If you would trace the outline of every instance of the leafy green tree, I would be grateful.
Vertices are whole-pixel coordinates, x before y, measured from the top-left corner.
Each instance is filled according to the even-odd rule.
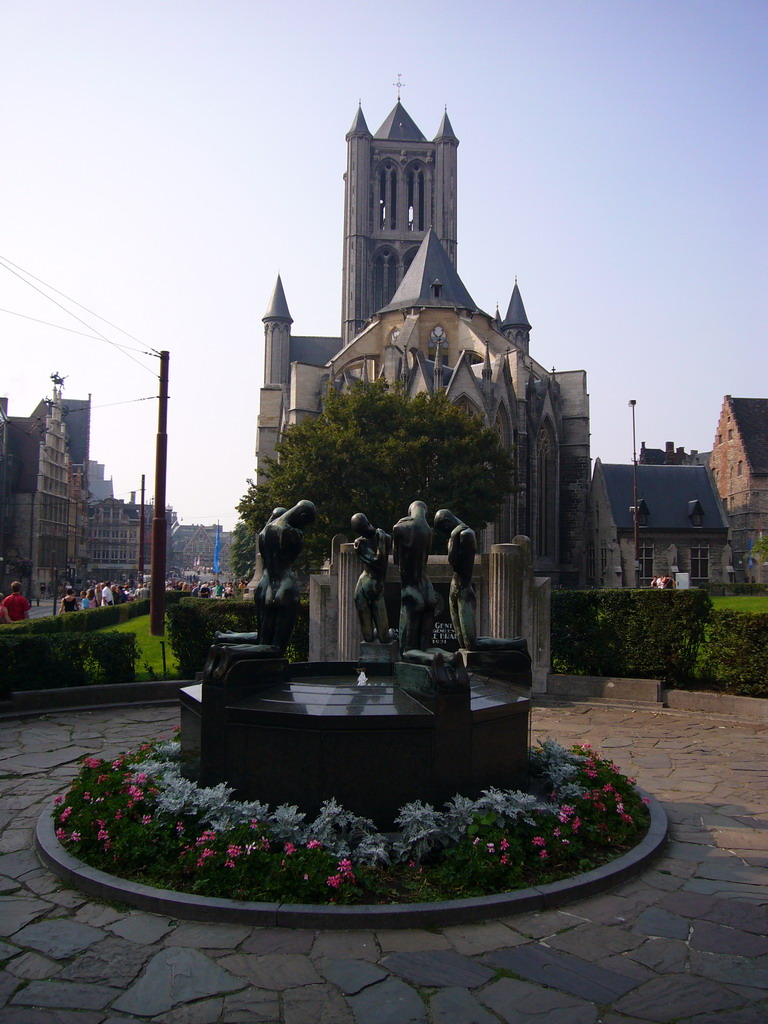
[[[235,579],[250,578],[254,572],[256,547],[256,532],[251,526],[241,520],[235,525],[229,552],[229,561],[232,574]]]
[[[243,520],[255,532],[261,529],[275,506],[291,507],[302,498],[314,501],[319,517],[306,535],[303,566],[319,566],[329,554],[332,536],[340,533],[351,537],[350,516],[363,511],[372,523],[389,531],[414,500],[423,500],[432,514],[445,506],[478,531],[497,518],[506,495],[512,490],[514,458],[503,446],[497,433],[449,401],[443,392],[408,397],[401,388],[379,381],[355,384],[348,392],[329,391],[321,415],[288,428],[277,447],[277,460],[269,460],[262,483],[251,484],[237,508]]]

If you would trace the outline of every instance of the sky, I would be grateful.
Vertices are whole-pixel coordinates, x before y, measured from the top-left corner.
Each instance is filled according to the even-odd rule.
[[[636,401],[636,442],[710,450],[724,396],[768,397],[768,276],[767,243],[768,5],[762,0],[447,0],[312,3],[307,0],[5,0],[0,5],[1,157],[0,164],[0,387],[12,415],[27,416],[51,391],[51,373],[65,376],[64,400],[92,397],[91,458],[104,464],[117,496],[129,499],[146,475],[148,499],[153,494],[159,351],[170,351],[167,501],[184,523],[235,525],[237,504],[255,471],[256,416],[264,366],[263,317],[279,271],[298,336],[340,334],[344,143],[359,102],[373,133],[393,108],[400,75],[402,103],[427,137],[434,137],[446,108],[459,143],[458,270],[480,308],[505,312],[516,276],[532,329],[530,354],[547,368],[587,370],[594,460],[630,463],[632,456],[631,398]]]

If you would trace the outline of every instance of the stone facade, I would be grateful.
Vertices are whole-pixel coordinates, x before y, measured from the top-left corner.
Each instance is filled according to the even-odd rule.
[[[347,136],[348,151],[345,196],[342,335],[338,338],[296,336],[279,276],[265,316],[265,371],[257,427],[257,459],[261,473],[285,428],[321,411],[326,389],[379,378],[402,383],[410,395],[439,390],[495,430],[516,455],[516,487],[497,520],[479,538],[483,551],[521,534],[531,537],[535,572],[550,577],[556,585],[579,586],[585,581],[585,528],[590,475],[589,402],[584,370],[550,371],[530,355],[530,325],[516,281],[506,315],[485,313],[472,299],[456,270],[456,157],[458,142],[446,114],[433,141],[426,139],[399,102],[379,130],[371,136],[360,109]]]
[[[691,586],[730,581],[732,577],[732,553],[728,538],[728,525],[711,475],[706,466],[642,465],[637,466],[638,496],[638,535],[639,573],[635,569],[633,467],[629,465],[604,465],[597,459],[590,494],[590,540],[587,565],[587,585],[607,588],[648,586],[655,575],[688,580]]]
[[[711,456],[711,468],[726,511],[731,531],[735,577],[736,582],[767,582],[768,571],[751,557],[751,544],[762,535],[768,524],[768,399],[754,399],[736,398],[726,395],[722,406]]]

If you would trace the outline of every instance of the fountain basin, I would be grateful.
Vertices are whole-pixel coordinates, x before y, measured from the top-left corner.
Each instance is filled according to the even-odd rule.
[[[292,804],[314,817],[325,800],[334,798],[348,810],[373,820],[380,829],[392,828],[400,807],[416,799],[439,807],[457,793],[476,798],[486,787],[523,788],[527,782],[528,727],[530,706],[526,688],[514,686],[509,680],[474,673],[469,687],[453,692],[409,693],[392,675],[382,674],[360,687],[356,683],[358,668],[353,662],[324,665],[313,663],[291,664],[268,661],[230,688],[205,682],[181,690],[181,742],[185,757],[200,759],[200,782],[205,786],[228,781],[240,799],[262,801],[271,805]]]

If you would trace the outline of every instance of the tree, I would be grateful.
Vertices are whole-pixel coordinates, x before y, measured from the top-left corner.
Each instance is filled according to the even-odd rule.
[[[250,579],[253,573],[255,565],[256,543],[256,533],[252,526],[240,520],[234,527],[231,544],[229,551],[229,561],[231,573],[235,579]]]
[[[321,415],[289,427],[277,447],[277,459],[268,460],[263,481],[251,485],[237,508],[243,520],[255,532],[261,529],[275,506],[290,507],[303,498],[314,501],[319,516],[305,537],[304,566],[319,566],[328,555],[334,534],[351,535],[350,516],[363,511],[372,523],[390,532],[395,522],[405,514],[411,501],[422,499],[432,514],[444,506],[478,531],[497,518],[505,498],[512,490],[514,460],[494,431],[449,401],[442,391],[409,398],[400,387],[381,380],[374,383],[356,383],[346,392],[329,391]]]

